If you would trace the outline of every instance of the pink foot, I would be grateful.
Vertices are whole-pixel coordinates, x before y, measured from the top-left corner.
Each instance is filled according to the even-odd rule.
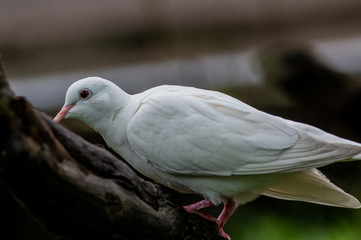
[[[223,237],[230,240],[231,238],[224,232],[223,227],[230,217],[234,212],[237,206],[237,204],[234,200],[228,199],[224,201],[224,207],[221,213],[217,219],[210,215],[199,211],[200,210],[204,208],[210,207],[215,205],[209,200],[207,199],[185,206],[184,207],[185,210],[192,213],[196,213],[209,220],[217,222],[218,226],[220,232]]]
[[[221,213],[217,219],[217,221],[220,233],[222,234],[222,236],[230,240],[231,238],[224,232],[223,227],[230,217],[234,212],[237,206],[237,203],[233,200],[229,199],[225,204],[224,202],[224,207]]]
[[[199,211],[195,211],[197,212],[193,212],[208,220],[213,222],[217,222],[217,219],[213,216],[209,214]]]
[[[198,202],[185,206],[184,205],[185,210],[187,210],[189,212],[194,212],[204,208],[210,207],[215,205],[210,201],[211,200],[205,199],[203,200],[202,200]]]
[[[231,240],[231,239],[228,234],[225,233],[223,229],[224,228],[219,228],[219,230],[222,236],[227,239],[230,240]]]
[[[196,213],[201,216],[211,221],[216,221],[216,218],[210,215],[200,211],[199,210],[213,206],[215,205],[209,200],[207,199],[204,200],[200,201],[193,204],[192,204],[185,206],[184,207],[185,210],[192,213]]]

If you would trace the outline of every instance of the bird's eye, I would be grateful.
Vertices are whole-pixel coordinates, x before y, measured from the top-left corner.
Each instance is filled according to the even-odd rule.
[[[79,92],[79,97],[84,100],[86,100],[90,98],[91,94],[91,93],[88,89],[84,89]]]

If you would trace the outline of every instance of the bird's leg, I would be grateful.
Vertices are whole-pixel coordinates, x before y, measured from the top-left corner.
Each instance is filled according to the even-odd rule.
[[[203,200],[198,202],[185,206],[184,207],[185,210],[192,213],[196,213],[207,219],[211,221],[216,221],[216,218],[210,215],[199,211],[200,210],[204,208],[206,208],[214,206],[214,205],[211,200],[205,199]]]
[[[203,199],[205,200],[202,200],[198,202],[188,205],[184,206],[185,210],[187,210],[189,212],[194,212],[204,208],[207,208],[215,205],[208,199]]]
[[[224,207],[221,213],[217,219],[219,230],[223,237],[227,238],[228,239],[232,239],[224,232],[223,228],[225,224],[230,217],[234,212],[237,207],[237,205],[236,201],[230,199],[226,202],[224,203]]]

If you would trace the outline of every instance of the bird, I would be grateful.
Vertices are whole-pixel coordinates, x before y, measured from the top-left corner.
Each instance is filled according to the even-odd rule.
[[[169,85],[158,86],[136,94],[128,94],[111,81],[98,77],[88,77],[75,82],[67,89],[64,105],[54,119],[56,123],[65,118],[79,119],[92,128],[102,136],[108,146],[121,156],[135,169],[145,176],[163,185],[181,192],[201,195],[205,199],[183,207],[189,212],[199,214],[217,223],[221,235],[225,238],[230,239],[223,227],[239,205],[244,205],[262,195],[285,200],[302,201],[331,206],[349,208],[360,208],[360,202],[354,197],[335,185],[324,175],[317,168],[336,162],[357,160],[361,159],[361,144],[333,135],[313,126],[289,120],[263,112],[235,98],[220,92],[185,86]],[[217,218],[203,213],[201,209],[223,204],[223,210]]]

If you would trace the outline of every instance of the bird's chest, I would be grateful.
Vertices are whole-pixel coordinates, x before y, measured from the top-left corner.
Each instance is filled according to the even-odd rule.
[[[188,187],[184,185],[176,179],[176,177],[156,167],[149,161],[144,157],[140,155],[133,151],[129,145],[125,144],[120,146],[116,146],[113,150],[121,156],[135,169],[143,175],[159,183],[164,185],[182,192],[193,192]]]

